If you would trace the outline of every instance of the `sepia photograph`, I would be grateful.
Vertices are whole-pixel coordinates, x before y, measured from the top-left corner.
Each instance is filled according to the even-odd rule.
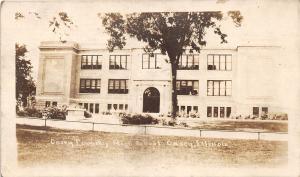
[[[8,1],[1,2],[1,173],[2,177],[11,176],[179,176],[280,176],[296,177],[300,175],[299,147],[299,111],[300,95],[299,89],[300,71],[298,30],[299,26],[299,1],[245,0],[160,1],[113,0],[69,1],[65,0]]]

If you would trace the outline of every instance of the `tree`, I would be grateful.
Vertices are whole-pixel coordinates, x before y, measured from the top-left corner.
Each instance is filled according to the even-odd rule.
[[[65,12],[61,11],[50,18],[48,17],[41,17],[41,15],[39,13],[35,12],[28,12],[28,15],[22,12],[15,12],[15,20],[18,21],[25,19],[25,17],[33,17],[34,19],[41,20],[45,18],[49,18],[49,27],[48,25],[49,30],[55,34],[59,39],[60,42],[65,43],[66,41],[65,39],[68,35],[69,37],[69,32],[75,27],[77,27],[77,25],[75,25],[71,17]]]
[[[172,117],[175,121],[176,115],[177,103],[176,82],[178,65],[180,56],[188,50],[191,53],[195,52],[200,52],[201,48],[206,45],[205,34],[206,36],[207,29],[212,28],[219,37],[220,35],[221,43],[227,43],[226,39],[227,35],[222,32],[220,26],[216,23],[223,19],[223,13],[219,11],[213,12],[165,12],[143,13],[134,13],[122,15],[119,13],[107,13],[102,16],[102,24],[104,25],[106,32],[110,35],[110,39],[108,41],[107,46],[110,51],[117,47],[121,50],[126,44],[126,34],[130,37],[146,43],[145,50],[150,53],[156,50],[160,50],[162,54],[167,54],[171,65],[172,75],[171,83],[172,85]],[[230,11],[226,14],[231,17],[236,26],[239,27],[243,19],[239,11]]]
[[[25,56],[28,51],[25,45],[16,44],[15,47],[16,52],[15,56],[16,64],[16,98],[18,102],[21,102],[22,106],[26,106],[27,104],[27,100],[28,96],[31,96],[35,94],[36,87],[34,82],[32,76],[31,77],[32,68],[30,60],[25,60]]]

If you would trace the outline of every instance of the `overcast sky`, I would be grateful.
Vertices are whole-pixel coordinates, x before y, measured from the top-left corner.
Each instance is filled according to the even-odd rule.
[[[28,57],[32,62],[34,67],[34,79],[37,75],[38,53],[39,53],[38,46],[41,41],[47,41],[58,40],[58,36],[53,33],[49,28],[49,20],[62,11],[67,13],[75,23],[76,27],[69,31],[69,35],[65,39],[71,41],[75,41],[82,45],[91,46],[94,48],[104,48],[108,37],[104,33],[101,21],[97,16],[98,13],[111,12],[121,12],[126,13],[148,11],[203,11],[220,10],[226,12],[229,10],[240,10],[244,18],[241,28],[236,28],[230,19],[225,19],[222,25],[223,32],[227,34],[229,43],[221,45],[218,37],[209,31],[206,38],[208,43],[207,48],[234,48],[239,45],[279,45],[284,46],[290,37],[296,35],[297,31],[291,17],[296,16],[293,11],[294,5],[293,1],[278,1],[274,0],[258,1],[227,0],[193,1],[169,1],[165,2],[159,1],[138,1],[134,0],[128,1],[116,1],[91,1],[87,2],[73,1],[72,3],[66,1],[46,2],[4,2],[2,9],[2,29],[5,35],[8,35],[10,40],[27,45],[29,50]],[[130,39],[126,48],[135,47],[142,47],[144,46]],[[26,17],[18,20],[14,19],[16,11],[21,13]],[[42,19],[38,19],[32,12],[37,12]]]

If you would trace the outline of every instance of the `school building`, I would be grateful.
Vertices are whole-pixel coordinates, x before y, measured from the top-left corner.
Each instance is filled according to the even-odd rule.
[[[143,49],[139,48],[116,50],[110,52],[106,49],[86,47],[75,42],[68,42],[64,43],[51,41],[45,41],[39,46],[40,52],[37,91],[37,107],[68,105],[80,105],[96,116],[108,111],[113,112],[147,113],[168,114],[171,110],[171,67],[167,56],[156,52],[152,55],[145,53]],[[201,117],[212,117],[224,118],[236,115],[250,115],[259,116],[265,113],[279,112],[278,87],[280,83],[276,74],[279,68],[281,46],[238,46],[230,49],[204,49],[199,53],[186,53],[181,56],[178,67],[176,87],[178,95],[178,109],[180,114],[197,114]]]

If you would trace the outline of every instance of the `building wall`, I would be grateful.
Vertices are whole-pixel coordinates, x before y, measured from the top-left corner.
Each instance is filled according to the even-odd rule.
[[[159,113],[166,114],[171,111],[171,72],[167,56],[159,55],[159,68],[155,69],[143,69],[143,65],[142,58],[144,53],[142,49],[132,49],[116,50],[111,53],[104,49],[87,49],[79,46],[73,42],[68,42],[63,44],[52,42],[42,42],[40,48],[40,58],[37,90],[38,106],[43,107],[46,101],[58,102],[58,105],[86,103],[99,104],[100,113],[107,111],[109,103],[112,107],[118,104],[118,109],[123,107],[128,106],[127,112],[143,113],[143,95],[146,89],[152,87],[156,88],[160,94],[160,102]],[[195,70],[177,70],[177,80],[198,80],[198,95],[178,95],[178,102],[179,110],[191,108],[197,106],[200,117],[207,117],[207,107],[218,107],[218,111],[224,108],[231,107],[231,115],[251,115],[253,107],[268,107],[269,111],[278,112],[277,88],[278,82],[276,75],[278,73],[278,54],[281,48],[277,47],[240,46],[234,49],[203,49],[199,55],[199,69]],[[230,80],[232,84],[231,96],[208,96],[208,80]],[[213,54],[224,54],[231,55],[231,70],[226,71],[208,70],[208,55]],[[128,94],[114,94],[108,93],[108,79],[128,79]],[[80,79],[84,78],[93,79],[101,79],[101,84],[100,93],[80,93]],[[85,69],[81,69],[81,59],[83,55],[101,55],[102,68],[93,70]],[[127,69],[123,70],[115,70],[109,69],[109,59],[110,55],[128,55],[127,62]]]

